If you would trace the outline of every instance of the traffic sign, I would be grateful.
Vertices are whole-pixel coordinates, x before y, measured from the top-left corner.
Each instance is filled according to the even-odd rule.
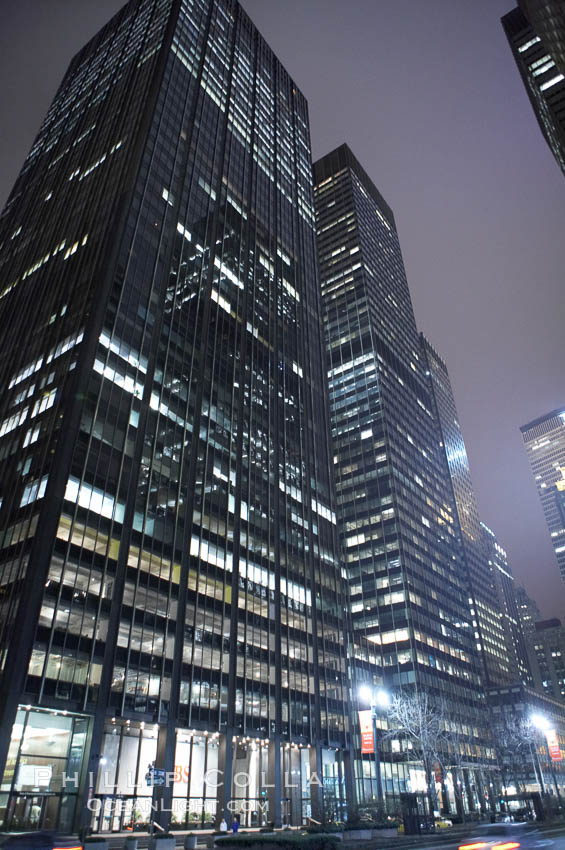
[[[163,769],[159,769],[150,767],[145,777],[148,786],[156,787],[160,787],[165,786],[166,780],[166,771]]]

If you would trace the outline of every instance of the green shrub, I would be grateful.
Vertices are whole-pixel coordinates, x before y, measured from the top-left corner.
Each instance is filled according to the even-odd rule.
[[[318,825],[310,826],[305,829],[306,833],[314,835],[323,834],[330,834],[338,832],[342,832],[346,827],[345,825],[331,824],[322,824]]]
[[[327,823],[322,823],[318,826],[310,826],[306,828],[306,832],[310,835],[330,835],[334,832],[342,832],[347,828],[347,824]],[[359,827],[348,827],[351,829],[359,829]]]
[[[224,845],[228,847],[252,847],[258,845],[268,844],[274,848],[285,848],[292,849],[299,846],[305,850],[335,850],[340,840],[337,836],[329,834],[275,833],[270,836],[264,834],[250,833],[243,837],[238,836],[230,836],[218,839],[215,843],[219,846]]]

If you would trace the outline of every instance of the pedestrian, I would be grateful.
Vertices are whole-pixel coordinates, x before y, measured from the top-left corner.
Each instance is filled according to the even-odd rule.
[[[222,820],[220,824],[219,829],[221,832],[227,832],[228,830],[228,826],[226,821],[223,817]]]
[[[238,833],[239,827],[239,821],[234,817],[232,824],[232,831],[234,835]]]

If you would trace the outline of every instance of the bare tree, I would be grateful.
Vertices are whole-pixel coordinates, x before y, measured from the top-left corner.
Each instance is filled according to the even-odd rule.
[[[496,750],[500,764],[504,785],[507,786],[507,775],[509,771],[519,794],[523,790],[520,783],[520,775],[525,773],[534,758],[533,754],[538,732],[529,719],[525,718],[517,719],[505,716],[495,727]]]
[[[466,743],[462,734],[460,726],[455,723],[450,723],[449,729],[446,733],[448,750],[443,763],[444,771],[451,770],[453,778],[453,784],[456,808],[458,816],[465,822],[464,789],[464,779],[463,770],[467,765]]]
[[[465,726],[465,721],[460,719],[456,720],[450,719],[446,725],[447,752],[442,765],[445,771],[450,770],[452,774],[456,808],[458,816],[465,822],[465,810],[464,801],[465,789],[469,795],[471,791],[466,782],[465,770],[471,770],[475,772],[480,768],[490,769],[491,765],[477,762],[473,755],[469,740],[471,731]],[[482,779],[479,783],[479,808],[481,812],[485,812],[486,806]],[[489,785],[489,803],[492,809],[490,789]]]
[[[390,730],[385,737],[398,737],[409,742],[410,749],[422,764],[424,769],[431,811],[437,810],[438,804],[434,774],[434,761],[442,765],[444,760],[443,755],[447,751],[448,737],[446,730],[447,713],[445,704],[440,700],[433,700],[426,691],[412,691],[394,696],[388,715]]]

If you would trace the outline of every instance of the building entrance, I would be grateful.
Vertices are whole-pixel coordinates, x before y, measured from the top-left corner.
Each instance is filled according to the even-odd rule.
[[[6,824],[8,830],[21,831],[40,829],[48,830],[56,829],[61,801],[60,795],[40,794],[42,795],[23,794],[12,796],[8,809]]]
[[[0,829],[23,831],[35,829],[56,829],[62,832],[73,832],[88,725],[88,718],[62,712],[34,709],[19,709],[13,728],[6,766],[0,787]]]

